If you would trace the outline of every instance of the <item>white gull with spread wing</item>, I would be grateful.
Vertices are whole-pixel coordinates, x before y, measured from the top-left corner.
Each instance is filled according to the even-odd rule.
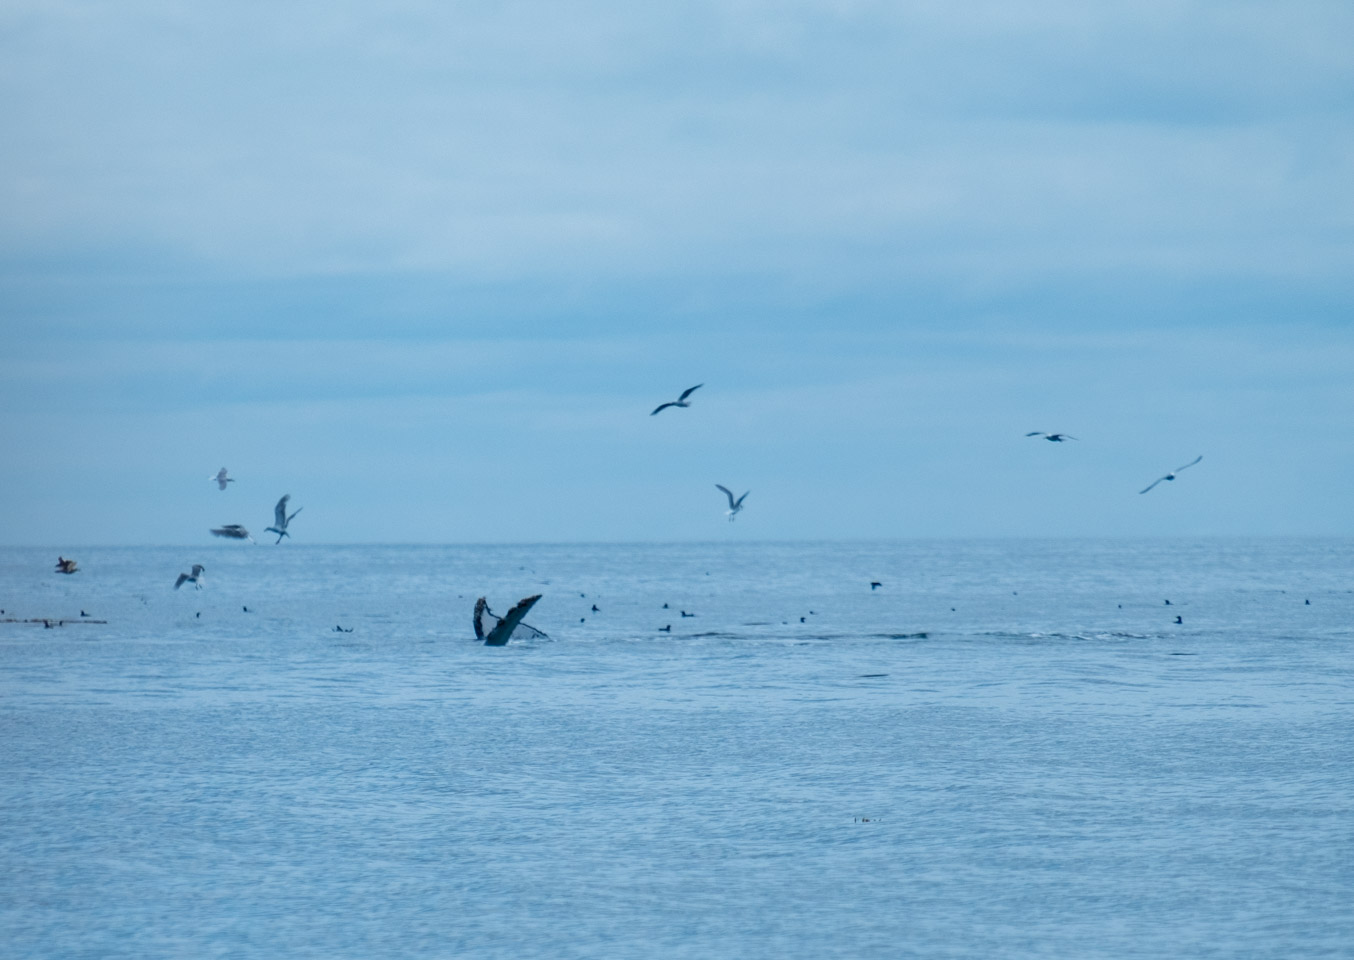
[[[275,506],[275,517],[274,526],[265,528],[267,532],[273,532],[279,534],[276,543],[280,543],[281,539],[291,535],[286,531],[291,520],[304,508],[299,508],[288,516],[287,511],[287,506],[290,499],[290,493],[282,497]]]
[[[1145,494],[1162,481],[1173,481],[1180,472],[1196,464],[1202,460],[1202,454],[1190,462],[1155,480],[1145,488],[1138,493]]]
[[[700,388],[704,384],[699,384],[683,391],[676,401],[668,402],[661,404],[651,412],[651,416],[655,415],[669,407],[673,407],[686,408],[690,406],[689,396],[696,390]]]
[[[716,484],[716,487],[724,493],[728,499],[729,507],[727,513],[728,521],[733,522],[736,516],[743,508],[743,501],[750,492],[750,490],[746,492],[735,500],[732,491],[720,484]]]

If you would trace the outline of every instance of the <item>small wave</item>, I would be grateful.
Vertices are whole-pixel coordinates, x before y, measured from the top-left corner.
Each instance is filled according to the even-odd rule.
[[[1106,631],[1090,633],[1038,632],[1029,632],[1015,633],[1003,631],[985,631],[976,636],[1023,642],[1109,642],[1116,641],[1161,639],[1161,634],[1141,634],[1117,631]]]

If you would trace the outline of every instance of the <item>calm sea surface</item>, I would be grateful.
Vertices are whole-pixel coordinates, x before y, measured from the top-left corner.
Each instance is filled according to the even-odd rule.
[[[1220,540],[439,547],[306,547],[215,543],[194,548],[62,549],[81,564],[73,577],[52,573],[58,550],[0,549],[0,616],[105,619],[60,627],[0,622],[0,954],[18,958],[404,957],[435,958],[1354,957],[1354,540]],[[533,592],[545,594],[527,620],[551,636],[489,649],[472,641],[471,606],[482,593],[498,612]],[[171,588],[194,561],[207,566],[204,590]]]

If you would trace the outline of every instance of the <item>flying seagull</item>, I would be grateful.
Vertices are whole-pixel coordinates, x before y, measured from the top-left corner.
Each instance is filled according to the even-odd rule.
[[[690,406],[689,397],[694,391],[700,388],[704,384],[699,384],[685,390],[676,401],[663,403],[652,411],[651,416],[656,414],[669,407],[676,407],[685,408]]]
[[[484,597],[478,599],[474,607],[473,622],[476,638],[483,641],[485,645],[506,645],[516,629],[520,626],[530,632],[531,638],[547,638],[545,633],[521,622],[523,618],[535,603],[540,599],[542,595],[535,595],[522,600],[509,610],[505,617],[500,618],[490,610]]]
[[[55,571],[65,574],[72,574],[78,571],[78,566],[76,561],[59,556],[55,567]]]
[[[1031,431],[1024,436],[1029,437],[1041,437],[1051,442],[1063,442],[1067,440],[1077,440],[1078,438],[1062,433],[1046,433],[1039,431]]]
[[[173,588],[178,590],[185,582],[193,584],[195,589],[201,589],[201,576],[205,569],[204,565],[194,564],[191,569],[191,573],[180,573]]]
[[[247,529],[241,525],[237,524],[229,524],[218,528],[213,528],[209,531],[215,536],[233,539],[249,540],[250,542],[254,542]]]
[[[1162,481],[1173,481],[1181,471],[1196,464],[1202,460],[1202,454],[1190,462],[1159,478],[1138,493],[1145,494]]]
[[[750,492],[750,490],[746,492],[735,500],[733,493],[727,488],[720,484],[716,484],[717,488],[725,493],[728,499],[729,507],[727,514],[729,521],[733,522],[737,513],[743,509],[743,501]]]
[[[227,469],[223,466],[215,476],[207,478],[216,481],[221,491],[226,491],[228,483],[235,482],[234,478],[227,477]]]
[[[264,529],[268,532],[273,532],[279,534],[276,543],[280,543],[282,538],[291,536],[287,531],[288,523],[304,508],[299,508],[288,517],[286,510],[290,497],[290,493],[282,497],[275,506],[275,525]]]

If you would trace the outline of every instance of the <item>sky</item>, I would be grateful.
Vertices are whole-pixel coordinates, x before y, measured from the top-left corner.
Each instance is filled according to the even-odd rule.
[[[8,1],[0,14],[0,545],[205,544],[218,524],[269,525],[275,500],[290,492],[299,543],[409,543],[1058,536],[1354,535],[1354,7],[1346,2],[893,2],[724,0],[653,5],[607,2],[191,4]],[[751,493],[733,525],[715,483]],[[1137,490],[1202,453],[1200,465],[1144,496]],[[648,411],[701,382],[689,410]],[[238,480],[223,494],[207,478],[224,464]],[[1065,431],[1079,440],[1055,445],[1024,433]]]

